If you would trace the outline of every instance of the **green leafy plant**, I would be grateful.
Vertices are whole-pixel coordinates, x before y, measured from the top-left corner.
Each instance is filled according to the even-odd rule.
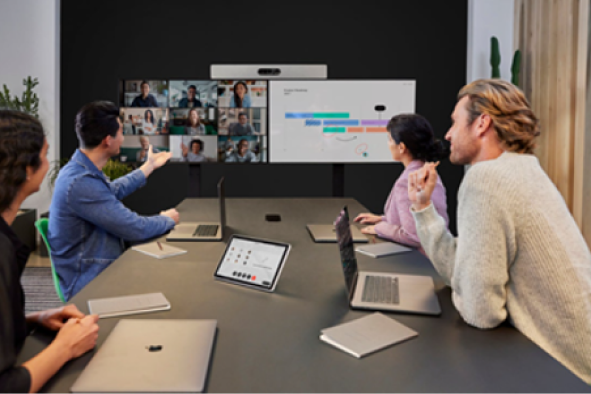
[[[0,91],[0,108],[10,109],[25,112],[38,118],[39,100],[38,95],[32,91],[39,83],[37,78],[32,78],[29,76],[25,79],[23,79],[23,85],[25,86],[25,90],[22,94],[21,98],[15,95],[12,99],[11,96],[11,92],[5,83],[3,86],[3,91]]]
[[[133,170],[132,166],[115,160],[109,159],[105,166],[103,167],[102,171],[110,180],[114,180],[128,174]],[[54,186],[60,170],[64,166],[70,161],[67,157],[62,159],[53,161],[51,168],[48,175],[49,179],[49,185],[52,189]]]
[[[105,166],[103,167],[102,171],[110,180],[114,180],[128,174],[132,171],[132,167],[129,165],[116,160],[109,159]]]

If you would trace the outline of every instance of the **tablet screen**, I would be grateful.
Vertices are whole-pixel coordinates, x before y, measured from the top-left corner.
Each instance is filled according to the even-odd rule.
[[[215,276],[239,283],[271,290],[274,286],[289,251],[289,245],[270,241],[253,239],[234,235],[230,240],[216,272]]]

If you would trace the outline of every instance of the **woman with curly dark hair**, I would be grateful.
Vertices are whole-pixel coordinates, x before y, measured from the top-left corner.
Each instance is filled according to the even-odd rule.
[[[94,348],[98,334],[97,315],[84,316],[73,304],[55,309],[32,313],[25,316],[24,309],[24,296],[20,279],[30,252],[29,248],[21,242],[10,227],[15,219],[21,204],[28,196],[38,191],[49,168],[47,156],[48,146],[41,123],[32,116],[14,111],[0,110],[0,317],[0,392],[36,392],[68,361],[81,355]],[[36,324],[58,332],[52,343],[39,354],[21,365],[16,364],[17,357],[29,332]]]

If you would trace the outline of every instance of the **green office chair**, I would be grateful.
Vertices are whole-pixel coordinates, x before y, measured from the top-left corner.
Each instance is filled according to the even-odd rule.
[[[41,235],[46,246],[50,260],[53,280],[56,292],[61,302],[65,303],[65,299],[62,292],[59,282],[59,279],[56,272],[53,262],[51,259],[51,249],[47,238],[48,224],[49,220],[46,218],[41,218],[35,222],[35,226]]]

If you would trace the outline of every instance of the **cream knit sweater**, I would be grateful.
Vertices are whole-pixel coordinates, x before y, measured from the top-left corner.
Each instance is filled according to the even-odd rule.
[[[458,197],[458,235],[457,239],[446,229],[445,222],[432,206],[413,214],[421,243],[438,272],[452,289],[453,304],[466,322],[479,328],[493,328],[508,318],[515,327],[586,382],[591,384],[591,254],[561,195],[542,169],[536,157],[532,155],[505,152],[497,159],[477,163],[468,170],[460,187]]]

